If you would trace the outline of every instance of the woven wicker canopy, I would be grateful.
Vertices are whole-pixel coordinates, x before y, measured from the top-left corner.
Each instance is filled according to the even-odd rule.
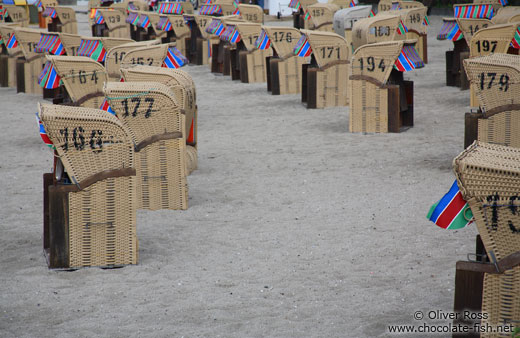
[[[239,15],[245,20],[249,21],[250,22],[262,24],[264,20],[264,15],[263,11],[261,7],[257,5],[242,4],[238,4]]]
[[[471,42],[472,37],[478,30],[489,27],[489,26],[494,25],[492,21],[488,19],[484,19],[462,18],[456,18],[456,21],[460,30],[461,30],[468,45],[469,46]]]
[[[252,50],[256,49],[255,44],[257,39],[260,35],[262,28],[261,24],[257,23],[249,22],[242,23],[235,23],[233,24],[239,32],[241,40],[240,40],[244,45],[248,51],[252,51]]]
[[[428,8],[423,6],[424,7],[419,7],[397,10],[392,10],[387,13],[392,14],[400,15],[402,21],[409,31],[412,30],[422,34],[427,34],[427,27],[423,23],[427,13]]]
[[[332,63],[337,63],[341,61],[346,61],[350,59],[347,41],[342,37],[334,33],[316,31],[306,30],[301,30],[302,34],[306,36],[312,50],[315,60],[320,68]]]
[[[107,52],[105,63],[105,67],[109,76],[111,80],[118,80],[120,77],[120,67],[123,59],[126,54],[130,51],[137,48],[148,46],[156,45],[161,42],[158,40],[149,40],[147,41],[126,43],[112,48]]]
[[[13,21],[11,22],[19,22],[23,27],[27,27],[29,23],[29,20],[27,16],[27,13],[24,7],[20,6],[10,5],[3,4],[3,8],[8,17]]]
[[[40,39],[42,30],[21,27],[14,30],[14,34],[22,51],[27,61],[29,62],[35,58],[40,57],[39,53],[35,52],[33,47],[36,46]]]
[[[146,46],[133,49],[127,52],[120,64],[121,68],[131,67],[132,65],[139,64],[151,66],[161,67],[167,55],[169,46],[168,44],[160,44],[158,45]]]
[[[470,57],[481,56],[493,53],[507,53],[513,39],[519,27],[520,23],[510,23],[508,24],[493,25],[489,27],[481,29],[474,34],[470,46]]]
[[[271,46],[278,56],[282,58],[294,56],[293,50],[301,36],[300,30],[290,27],[266,26],[262,26],[262,28],[267,34],[271,42]]]
[[[404,39],[404,35],[397,35],[397,29],[401,19],[400,15],[390,14],[382,13],[384,14],[379,14],[373,17],[365,18],[358,21],[354,24],[352,34],[352,41],[354,49],[356,49],[363,45],[373,43],[385,41],[390,41]]]

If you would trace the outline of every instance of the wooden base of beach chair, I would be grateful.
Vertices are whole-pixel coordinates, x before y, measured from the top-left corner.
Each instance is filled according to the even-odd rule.
[[[240,66],[239,51],[236,49],[230,49],[230,65],[231,79],[234,80],[240,80],[241,77]]]
[[[469,89],[470,85],[469,79],[468,78],[464,70],[464,65],[463,61],[471,56],[469,52],[463,52],[461,53],[460,54],[460,62],[459,69],[460,75],[459,73],[460,81],[460,86],[461,90],[465,90]]]
[[[239,51],[240,69],[240,78],[241,82],[246,83],[257,83],[266,82],[266,56],[268,52],[263,50],[256,50],[252,51]]]
[[[39,57],[28,62],[23,58],[18,58],[16,63],[17,85],[17,92],[22,92],[30,94],[43,94],[43,90],[38,84],[38,78],[42,70],[43,64],[43,58]]]
[[[464,148],[466,148],[470,145],[476,140],[478,139],[478,119],[482,117],[482,113],[478,112],[470,112],[465,114],[465,118],[464,141]]]
[[[270,88],[272,95],[293,94],[300,94],[301,88],[300,82],[303,59],[295,56],[282,60],[280,58],[274,57],[270,58],[268,67],[269,69],[270,80],[268,82],[268,91]]]
[[[223,65],[222,72],[223,75],[227,76],[231,75],[231,48],[233,48],[229,45],[225,45],[223,46],[222,55],[222,61]]]
[[[7,60],[8,64],[8,87],[16,88],[17,86],[17,72],[16,68],[17,62],[17,56],[9,55]]]
[[[109,32],[108,28],[106,24],[96,24],[92,25],[92,36],[95,37],[109,37]]]
[[[306,103],[307,108],[311,109],[338,106],[348,106],[348,63],[333,66],[326,69],[322,69],[315,67],[311,67],[306,64],[302,65],[302,91],[301,95],[303,103]]]
[[[53,174],[44,174],[43,178],[44,186],[44,209],[43,246],[49,268],[56,269],[74,269],[93,266],[102,267],[115,267],[138,263],[138,245],[135,230],[135,210],[133,215],[128,210],[132,209],[124,194],[118,193],[132,188],[134,183],[129,183],[136,180],[132,177],[124,177],[110,178],[100,181],[81,191],[75,192],[71,191],[75,185],[54,184]],[[112,222],[106,222],[103,211],[98,209],[110,209],[114,203],[120,208],[117,212],[119,218]],[[119,190],[117,195],[107,197],[107,191],[115,189]],[[81,217],[90,212],[87,223]]]
[[[7,87],[9,86],[8,61],[8,55],[0,55],[0,87]]]
[[[196,41],[196,56],[194,62],[197,65],[205,65],[209,63],[209,55],[208,40],[206,40],[202,38],[197,38]]]
[[[482,263],[490,262],[485,255],[486,253],[479,234],[476,237],[476,252],[477,262],[459,261],[456,264],[454,299],[454,313],[459,313],[458,318],[453,321],[453,325],[460,325],[470,327],[474,327],[475,324],[479,324],[481,320],[469,320],[464,318],[464,311],[475,313],[480,313],[482,309],[482,299],[484,279],[484,272],[481,271]],[[453,334],[453,337],[480,337],[480,333],[474,332],[462,334]]]
[[[402,73],[395,71],[392,74],[388,84],[381,88],[376,84],[362,80],[352,80],[350,84],[352,87],[351,94],[350,123],[349,128],[350,132],[361,132],[380,133],[393,132],[395,133],[404,131],[413,126],[414,115],[413,108],[413,81],[404,81],[402,78]]]
[[[454,42],[454,51],[446,51],[446,86],[452,86],[461,87],[463,82],[467,82],[466,75],[463,66],[462,59],[469,57],[469,54],[463,54],[469,51],[467,44],[464,39],[462,39]]]
[[[211,67],[211,72],[214,73],[222,73],[223,69],[223,65],[222,61],[219,61],[219,50],[221,49],[221,45],[219,44],[215,44],[211,46],[212,48]]]

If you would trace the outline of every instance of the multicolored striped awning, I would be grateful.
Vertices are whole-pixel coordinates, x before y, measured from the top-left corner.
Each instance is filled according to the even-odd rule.
[[[157,7],[157,12],[161,14],[184,14],[184,11],[181,3],[175,2],[160,2],[158,8]]]
[[[208,26],[206,29],[206,32],[210,34],[213,34],[219,36],[222,34],[225,28],[223,24],[220,20],[213,20]]]
[[[151,25],[151,23],[147,15],[141,14],[138,21],[138,26],[143,28],[146,29]]]
[[[299,0],[291,0],[288,6],[290,8],[292,8],[298,10],[301,8],[301,5]]]
[[[307,39],[306,35],[302,35],[295,47],[294,50],[294,54],[300,57],[307,57],[311,55],[312,54],[312,50],[310,45]]]
[[[100,40],[92,40],[82,39],[77,51],[77,56],[85,56],[89,57],[98,62],[104,62],[106,57],[106,51],[102,44]]]
[[[516,49],[520,49],[520,28],[517,28],[517,29],[511,43],[511,46]]]
[[[424,63],[421,59],[416,50],[414,46],[409,45],[405,45],[402,50],[394,65],[394,68],[399,71],[404,72],[424,67]]]
[[[221,5],[202,5],[200,11],[199,10],[199,15],[213,15],[218,14],[222,15],[222,10],[220,6]]]
[[[36,46],[35,45],[34,51],[38,53],[48,53],[52,55],[64,55],[65,51],[63,45],[59,36],[58,35],[42,34],[40,40]]]
[[[457,18],[485,18],[490,19],[495,15],[494,10],[492,4],[469,4],[467,5],[454,5],[454,16]]]
[[[437,35],[437,39],[440,40],[445,40],[450,32],[454,27],[457,27],[458,29],[458,25],[456,21],[444,21],[441,27],[439,34]]]

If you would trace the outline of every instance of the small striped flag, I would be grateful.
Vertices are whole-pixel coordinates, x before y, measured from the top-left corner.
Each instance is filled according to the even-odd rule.
[[[428,18],[426,14],[423,20],[423,25],[425,26],[429,26],[430,23]]]
[[[397,28],[397,33],[400,35],[405,35],[408,31],[407,27],[406,27],[402,21],[401,19],[400,21]]]
[[[142,15],[139,19],[139,26],[143,28],[147,29],[150,25],[151,24],[149,19],[148,16],[144,15]]]
[[[105,21],[103,17],[100,13],[101,12],[97,12],[95,18],[95,24],[104,24],[105,22]]]
[[[460,28],[459,28],[458,24],[455,24],[452,28],[447,35],[447,39],[454,41],[458,41],[462,39],[464,36]]]
[[[54,89],[59,87],[61,83],[61,80],[56,71],[52,63],[53,62],[48,61],[40,74],[38,79],[38,83],[42,88],[49,89]]]
[[[106,111],[114,115],[116,115],[115,111],[113,111],[105,97],[105,99],[100,107],[101,110]],[[120,81],[123,82],[125,81]]]
[[[416,50],[413,46],[409,45],[405,45],[402,50],[395,63],[394,64],[394,68],[402,72],[411,71],[411,70],[424,67],[424,63],[421,59]]]
[[[436,203],[431,207],[427,216],[428,219],[440,227],[446,229],[457,229],[464,228],[473,221],[473,215],[467,203],[463,198],[460,192],[456,181],[455,181],[447,194],[446,194]]]
[[[52,148],[54,148],[54,146],[52,142],[49,138],[43,125],[40,119],[39,118],[38,113],[36,113],[36,120],[38,125],[40,136],[45,144],[49,147]]]
[[[162,67],[169,68],[175,68],[173,69],[179,68],[188,63],[188,61],[186,57],[182,55],[182,53],[175,47],[170,47],[168,50],[167,56],[163,62]]]
[[[349,7],[353,7],[357,6],[357,1],[355,0],[350,0]]]
[[[513,38],[511,42],[511,46],[516,49],[520,49],[520,28],[517,28],[517,29]]]
[[[302,35],[300,39],[296,45],[294,49],[294,54],[300,57],[307,57],[311,55],[312,54],[312,50],[310,45],[305,35]]]
[[[241,37],[239,32],[237,28],[235,26],[235,28],[229,39],[229,42],[233,44],[237,43],[241,41]]]
[[[255,45],[257,49],[264,50],[268,49],[270,46],[271,42],[265,30],[262,30],[262,31],[259,37],[256,41]]]
[[[11,49],[12,48],[16,48],[18,46],[18,42],[16,38],[14,33],[13,33],[7,42],[7,43],[6,47]]]
[[[376,15],[373,9],[372,8],[368,17],[374,17]]]

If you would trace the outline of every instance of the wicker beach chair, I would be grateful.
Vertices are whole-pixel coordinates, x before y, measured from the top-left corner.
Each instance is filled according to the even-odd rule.
[[[369,17],[372,11],[372,6],[356,6],[342,9],[338,11],[334,14],[333,23],[334,32],[339,35],[345,38],[349,47],[350,51],[353,52],[354,50],[352,43],[352,29],[355,22],[361,19]]]
[[[398,132],[405,128],[413,126],[413,81],[404,81],[402,72],[419,68],[424,65],[420,59],[414,47],[415,41],[408,40],[404,41],[394,41],[363,45],[355,51],[351,60],[350,93],[350,121],[349,128],[350,132],[373,132],[377,133]]]
[[[502,24],[510,22],[515,22],[519,20],[520,18],[520,7],[518,6],[506,6],[508,7],[503,7],[498,9],[498,10],[491,20],[494,24]]]
[[[187,41],[191,36],[191,32],[184,19],[183,15],[169,14],[162,14],[156,26],[157,30],[166,32],[166,35],[160,40],[164,43],[175,43],[180,52],[184,55],[188,54]]]
[[[216,73],[221,73],[224,75],[231,75],[231,62],[230,57],[231,53],[231,49],[235,49],[235,46],[229,43],[227,38],[232,32],[231,30],[227,30],[229,25],[246,21],[236,15],[231,16],[215,17],[205,30],[211,36],[209,42],[211,49],[211,72]]]
[[[474,140],[515,147],[520,147],[520,61],[518,56],[505,54],[493,54],[486,56],[473,58],[465,60],[465,68],[474,90],[480,107],[480,112],[466,114],[465,145],[469,144]]]
[[[382,13],[372,17],[361,19],[354,23],[352,30],[352,43],[354,50],[364,45],[374,43],[387,41],[404,40],[405,36],[406,35],[398,33],[398,27],[401,20],[400,15]]]
[[[39,118],[55,150],[56,160],[61,163],[65,173],[55,172],[55,182],[48,185],[44,191],[49,202],[45,207],[48,211],[49,216],[44,226],[44,247],[50,268],[73,269],[85,267],[114,267],[138,263],[138,242],[136,232],[136,175],[133,144],[130,133],[115,116],[101,110],[57,105],[39,105]]]
[[[334,13],[338,11],[339,7],[333,4],[325,3],[317,3],[307,7],[306,17],[305,15],[306,20],[310,20],[310,24],[308,25],[308,29],[329,32],[333,32],[333,21]]]
[[[428,63],[427,44],[427,27],[425,23],[427,19],[426,18],[428,8],[423,6],[412,8],[389,11],[388,14],[396,14],[401,16],[401,21],[406,28],[406,33],[405,35],[406,39],[410,40],[414,39],[417,40],[416,48],[420,56],[424,63]]]
[[[105,61],[105,67],[110,81],[119,81],[121,77],[120,68],[123,59],[128,52],[134,49],[149,46],[158,45],[160,41],[158,40],[149,40],[151,41],[132,42],[124,44],[111,48],[107,53]]]
[[[188,195],[186,157],[185,118],[176,102],[174,93],[165,85],[155,82],[114,82],[106,84],[104,89],[107,101],[123,124],[128,127],[135,143],[137,179],[138,179],[137,192],[139,203],[139,208],[151,210],[165,209],[184,210],[188,209]]]
[[[23,51],[22,53],[21,47],[17,46],[16,47],[10,48],[5,47],[7,54],[2,56],[4,59],[4,63],[8,63],[4,67],[5,71],[0,74],[1,77],[8,77],[1,82],[6,83],[8,87],[17,87],[17,69],[17,59],[23,56]],[[20,26],[20,23],[0,23],[0,36],[4,41],[4,45],[7,46],[7,43],[10,39],[13,34],[15,29]]]
[[[239,4],[237,5],[238,9],[238,15],[245,20],[249,22],[263,24],[264,20],[264,15],[263,10],[260,6],[256,5],[243,4]]]
[[[516,211],[520,205],[518,193],[520,189],[520,150],[516,148],[480,142],[475,142],[454,159],[453,165],[462,197],[468,202],[474,217],[476,225],[491,264],[479,264],[474,267],[480,267],[479,271],[485,272],[482,293],[482,312],[488,315],[482,319],[481,325],[495,328],[499,326],[507,326],[518,327],[520,323],[520,236],[519,218],[520,214]],[[510,337],[511,333],[504,333],[488,330],[488,333],[482,333],[481,337]]]
[[[319,2],[316,0],[290,0],[288,7],[294,9],[293,16],[293,27],[297,29],[309,29],[309,21],[305,19],[305,14],[308,7]]]
[[[295,48],[295,54],[299,53],[299,56],[311,56],[311,63],[302,65],[302,102],[306,102],[308,108],[322,108],[334,106],[346,106],[349,102],[348,96],[349,74],[349,47],[346,40],[342,37],[334,33],[317,31],[301,30],[302,36]]]
[[[53,7],[47,6],[41,15],[45,18],[50,18],[50,22],[48,25],[48,32],[60,32],[72,34],[77,34],[77,23],[75,11],[73,8],[67,7],[63,7],[57,6]]]
[[[19,23],[21,27],[28,27],[29,25],[29,19],[26,11],[24,7],[20,6],[12,5],[8,5],[4,4],[3,6],[4,14],[4,22],[7,23]]]
[[[47,56],[47,60],[51,62],[57,75],[61,80],[72,103],[71,105],[99,109],[103,103],[104,95],[102,90],[104,83],[108,81],[108,77],[105,68],[99,63],[89,57],[79,56]]]
[[[239,79],[244,83],[251,83],[266,82],[266,58],[272,56],[272,50],[268,45],[263,48],[257,48],[257,40],[261,34],[262,30],[262,26],[256,23],[247,22],[243,23],[234,23],[235,31],[231,36],[232,40],[236,41],[236,49],[231,53],[232,80]]]
[[[273,51],[273,56],[267,58],[266,62],[267,80],[267,90],[274,95],[289,94],[296,94],[301,93],[302,65],[307,62],[306,58],[301,58],[294,54],[294,49],[301,36],[300,31],[294,28],[289,27],[263,26],[261,35],[266,36]]]
[[[38,85],[38,80],[44,61],[44,55],[35,51],[35,48],[40,40],[42,31],[34,29],[20,27],[14,30],[14,34],[19,46],[23,53],[24,58],[17,59],[17,91],[33,94],[42,94],[43,92],[42,88]]]
[[[191,32],[190,39],[189,48],[186,55],[192,64],[200,65],[204,65],[208,64],[211,57],[210,34],[206,30],[213,18],[209,16],[197,15],[189,15],[183,15]],[[214,38],[215,44],[219,41],[216,37]]]
[[[127,68],[133,65],[143,65],[159,67],[163,65],[164,61],[168,54],[168,51],[170,47],[168,44],[159,44],[157,45],[153,45],[135,48],[127,52],[123,57],[120,64],[120,68]]]
[[[130,30],[126,22],[126,15],[120,11],[114,10],[104,9],[98,8],[96,16],[97,14],[96,23],[92,27],[93,36],[109,37],[116,38],[130,38]]]

